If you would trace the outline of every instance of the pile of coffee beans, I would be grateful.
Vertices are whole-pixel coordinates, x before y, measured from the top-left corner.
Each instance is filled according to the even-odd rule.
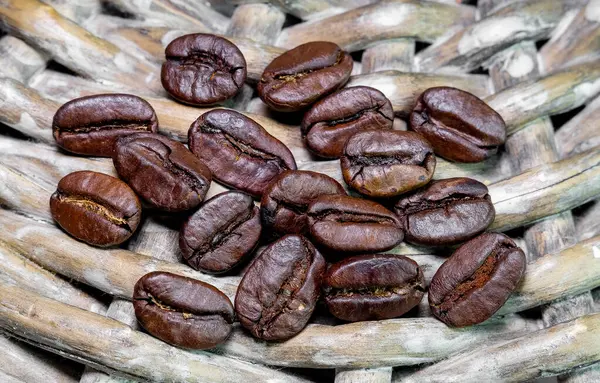
[[[137,319],[149,333],[170,344],[191,349],[211,348],[227,339],[236,320],[255,337],[276,342],[295,336],[306,326],[321,298],[331,314],[342,321],[379,320],[400,317],[418,305],[427,291],[432,314],[450,326],[467,326],[487,320],[502,306],[522,278],[525,267],[525,254],[504,234],[485,232],[494,220],[495,212],[486,185],[470,178],[433,180],[437,155],[453,161],[476,162],[491,157],[504,142],[507,130],[501,117],[475,95],[449,87],[428,88],[418,99],[410,116],[410,131],[394,130],[392,105],[382,92],[365,86],[342,88],[349,79],[353,63],[350,55],[331,42],[311,42],[287,51],[267,66],[257,88],[259,96],[270,108],[282,112],[305,112],[300,131],[308,149],[320,158],[340,159],[341,172],[351,194],[337,181],[319,172],[297,170],[292,151],[254,120],[231,109],[213,109],[190,122],[189,147],[157,133],[160,124],[151,105],[135,95],[106,94],[80,98],[64,104],[55,115],[52,127],[57,144],[66,151],[82,155],[112,157],[119,178],[85,170],[64,176],[50,200],[51,213],[58,224],[72,236],[91,245],[104,247],[122,244],[137,230],[144,209],[178,214],[182,218],[179,244],[183,258],[191,268],[213,274],[232,273],[247,265],[233,305],[221,291],[204,282],[165,272],[145,274],[136,284],[133,298]],[[165,90],[176,100],[193,105],[213,105],[235,96],[246,79],[246,61],[236,45],[215,35],[193,34],[176,38],[167,48],[161,76]],[[427,287],[420,266],[408,257],[383,253],[405,240],[416,245],[451,246],[462,244],[439,269]],[[204,200],[212,180],[234,189]],[[248,264],[256,248],[263,245],[267,246]]]

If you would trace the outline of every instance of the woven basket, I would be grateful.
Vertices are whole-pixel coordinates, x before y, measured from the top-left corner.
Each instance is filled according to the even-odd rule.
[[[279,0],[45,0],[0,0],[0,19],[6,35],[0,39],[0,195],[0,341],[0,382],[116,382],[124,379],[173,382],[460,382],[523,381],[552,376],[568,382],[600,382],[600,263],[600,202],[590,202],[600,197],[600,5],[600,0],[479,0],[477,4],[455,4],[461,1]],[[461,329],[450,328],[430,316],[425,299],[413,317],[338,325],[319,319],[291,340],[281,343],[265,343],[236,328],[228,342],[209,352],[190,352],[169,346],[138,330],[130,300],[135,281],[150,270],[166,270],[209,282],[233,298],[240,277],[213,277],[193,271],[178,260],[177,225],[160,216],[149,216],[126,249],[97,249],[73,240],[55,226],[49,213],[48,200],[61,176],[83,168],[115,175],[111,160],[72,156],[57,150],[51,135],[51,120],[59,105],[71,98],[102,92],[127,92],[144,96],[157,112],[162,133],[185,141],[190,123],[208,109],[186,107],[167,98],[158,79],[166,45],[176,37],[191,32],[209,32],[227,36],[240,47],[248,63],[248,85],[227,105],[251,116],[292,150],[300,169],[314,169],[341,180],[338,161],[315,161],[305,149],[294,118],[269,112],[255,95],[254,87],[266,65],[285,50],[307,41],[329,40],[354,53],[354,75],[348,84],[377,87],[391,100],[396,114],[395,129],[407,129],[403,120],[424,88],[446,84],[476,93],[505,118],[509,136],[504,149],[495,157],[479,164],[459,164],[438,160],[435,178],[468,176],[488,184],[497,214],[492,230],[507,231],[526,251],[529,263],[523,282],[495,317],[479,325]],[[433,250],[403,244],[392,251],[416,259],[429,279],[445,258]],[[225,190],[213,182],[211,196]]]

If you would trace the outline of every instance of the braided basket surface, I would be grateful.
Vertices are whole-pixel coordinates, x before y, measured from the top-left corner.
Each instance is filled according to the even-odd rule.
[[[525,381],[548,377],[570,382],[600,382],[600,125],[600,0],[481,0],[460,5],[460,0],[105,0],[0,0],[0,20],[4,34],[0,39],[0,327],[0,382],[87,382],[159,381],[170,382],[458,382]],[[53,223],[47,202],[61,177],[73,171],[86,169],[116,175],[110,159],[77,157],[58,150],[51,135],[52,117],[61,104],[75,97],[106,92],[132,93],[145,97],[157,112],[161,133],[185,142],[190,123],[210,108],[187,107],[168,98],[159,81],[165,46],[175,38],[194,31],[224,35],[241,48],[248,65],[248,81],[237,96],[225,104],[253,118],[291,149],[300,169],[320,171],[342,181],[339,161],[316,161],[305,148],[295,119],[269,111],[256,95],[255,86],[267,64],[284,51],[308,41],[331,40],[351,53],[356,63],[348,86],[365,85],[380,89],[391,101],[396,117],[393,128],[406,130],[405,120],[419,94],[428,87],[446,85],[464,89],[482,98],[506,120],[508,140],[496,156],[477,164],[457,164],[439,159],[434,178],[468,176],[487,184],[497,213],[491,230],[506,232],[526,251],[528,266],[523,281],[495,317],[479,325],[453,330],[431,316],[425,298],[413,317],[335,325],[322,319],[291,339],[277,344],[259,341],[237,327],[227,342],[210,351],[190,352],[169,346],[139,331],[130,301],[135,282],[149,271],[162,270],[189,276],[212,284],[233,298],[240,276],[215,277],[196,272],[179,261],[177,226],[162,216],[147,216],[135,237],[122,249],[96,249],[68,237]],[[428,281],[445,258],[432,249],[402,244],[391,252],[408,255],[421,265]],[[225,190],[213,182],[209,197]]]

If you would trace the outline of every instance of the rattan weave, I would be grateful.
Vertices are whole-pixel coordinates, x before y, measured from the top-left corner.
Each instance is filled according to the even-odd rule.
[[[555,376],[566,382],[600,382],[600,125],[600,0],[481,0],[459,5],[460,0],[417,1],[411,0],[0,0],[0,23],[6,34],[0,38],[0,201],[0,357],[0,382],[121,382],[125,379],[173,382],[461,382],[522,381]],[[431,316],[424,298],[416,316],[384,321],[334,325],[320,318],[291,340],[281,343],[262,343],[237,327],[228,342],[209,352],[189,352],[171,347],[139,331],[130,301],[134,282],[148,271],[163,270],[183,274],[211,283],[233,298],[239,280],[238,276],[214,277],[193,271],[178,260],[177,225],[165,217],[149,216],[126,249],[97,249],[73,240],[52,223],[47,201],[60,178],[71,171],[89,169],[115,175],[111,160],[71,156],[56,148],[51,132],[52,117],[61,103],[79,96],[103,92],[126,92],[141,95],[156,109],[162,133],[185,142],[190,123],[208,109],[180,105],[167,97],[158,78],[166,44],[189,32],[221,33],[239,46],[248,62],[248,84],[226,105],[249,115],[291,148],[300,169],[318,170],[342,181],[338,161],[316,161],[303,146],[296,118],[270,112],[255,94],[254,87],[266,65],[285,50],[307,41],[329,40],[354,53],[355,65],[349,85],[369,85],[382,91],[391,101],[396,114],[395,129],[407,129],[404,121],[419,93],[430,86],[447,85],[467,90],[481,97],[507,121],[509,139],[498,155],[479,164],[456,164],[439,159],[435,179],[466,175],[488,184],[497,214],[492,230],[506,231],[525,249],[529,262],[524,281],[496,316],[480,325],[453,330]],[[431,249],[402,244],[392,252],[408,255],[422,265],[428,282],[446,257]],[[213,183],[209,196],[225,190]]]

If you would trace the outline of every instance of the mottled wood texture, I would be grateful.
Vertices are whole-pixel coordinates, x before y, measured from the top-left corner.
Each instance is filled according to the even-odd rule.
[[[337,369],[336,372],[335,383],[388,383],[391,381],[392,371],[392,367],[382,367],[384,368],[362,369]]]
[[[0,281],[0,326],[2,330],[41,347],[57,352],[64,356],[93,366],[108,372],[115,372],[126,377],[156,381],[220,382],[245,381],[253,382],[260,381],[266,377],[273,382],[308,382],[301,378],[262,366],[199,351],[191,352],[173,347],[146,334],[133,330],[128,326],[115,320],[46,298],[29,291],[10,286]],[[68,322],[64,321],[64,317],[69,318]]]
[[[101,9],[101,0],[41,0],[45,3],[53,7],[58,12],[65,17],[77,23],[83,23],[92,17],[100,13]]]
[[[484,345],[473,351],[453,357],[418,372],[411,377],[403,379],[402,382],[444,382],[487,381],[524,381],[547,376],[553,376],[571,369],[597,361],[600,357],[600,314],[584,316],[575,320],[546,329],[506,342]],[[540,368],[540,366],[548,366],[548,369]]]
[[[174,28],[187,28],[195,30],[197,32],[211,32],[220,33],[224,32],[229,21],[226,17],[201,1],[185,0],[111,0],[109,1],[117,7],[139,18],[146,19],[157,19],[163,21],[168,26]]]
[[[249,37],[256,42],[268,45],[275,43],[276,39],[280,32],[285,20],[285,14],[271,4],[251,4],[241,5],[236,8],[230,22],[226,35],[241,37]]]
[[[538,79],[522,82],[485,98],[486,102],[493,108],[500,113],[506,122],[509,135],[523,128],[526,123],[534,120],[539,117],[562,113],[578,107],[589,101],[600,92],[600,61],[596,60],[588,63],[573,66],[550,74]]]
[[[564,125],[557,131],[555,136],[559,154],[564,158],[600,145],[600,135],[598,132],[598,121],[600,121],[600,97],[597,97],[592,101],[579,113]]]
[[[266,2],[271,4],[292,15],[304,20],[320,19],[337,14],[375,2],[376,0],[296,0],[292,1],[282,0],[267,0]],[[230,4],[241,4],[256,3],[256,0],[210,0],[213,1],[223,1]]]
[[[546,72],[550,72],[564,66],[600,58],[600,0],[589,0],[589,2],[584,6],[571,18],[566,18],[564,25],[558,27],[549,42],[542,47],[540,51],[540,58]]]
[[[86,76],[99,78],[128,85],[147,93],[161,93],[165,92],[160,84],[158,66],[147,62],[143,62],[124,52],[114,45],[93,35],[75,23],[63,17],[51,7],[43,4],[37,0],[7,0],[0,10],[0,20],[4,26],[32,45],[51,54],[54,59],[73,70]]]
[[[47,57],[19,39],[12,36],[8,35],[0,38],[0,74],[5,77],[13,78],[18,81],[25,83],[38,72],[45,68],[47,61]]]
[[[365,49],[362,58],[362,69],[363,73],[368,73],[389,70],[394,70],[410,72],[414,56],[415,48],[415,43],[413,39],[396,39],[383,41]]]
[[[80,365],[64,359],[53,354],[33,347],[3,334],[0,334],[0,380],[4,383],[37,383],[41,382],[50,383],[74,383],[78,381],[78,376],[80,372]]]
[[[431,42],[452,28],[460,28],[472,23],[475,15],[474,8],[467,6],[455,6],[431,2],[421,2],[413,0],[384,0],[380,2],[320,20],[298,24],[285,29],[281,33],[276,45],[286,48],[292,48],[303,43],[310,41],[326,40],[335,42],[345,49],[353,51],[363,49],[370,43],[385,39],[405,37],[414,37],[420,40]]]
[[[486,59],[495,53],[519,41],[530,39],[534,40],[547,38],[558,23],[565,12],[575,7],[585,4],[586,0],[528,0],[513,3],[459,31],[447,39],[440,39],[434,44],[415,56],[415,66],[419,71],[428,72],[436,71],[449,72],[467,72],[476,68]]]

